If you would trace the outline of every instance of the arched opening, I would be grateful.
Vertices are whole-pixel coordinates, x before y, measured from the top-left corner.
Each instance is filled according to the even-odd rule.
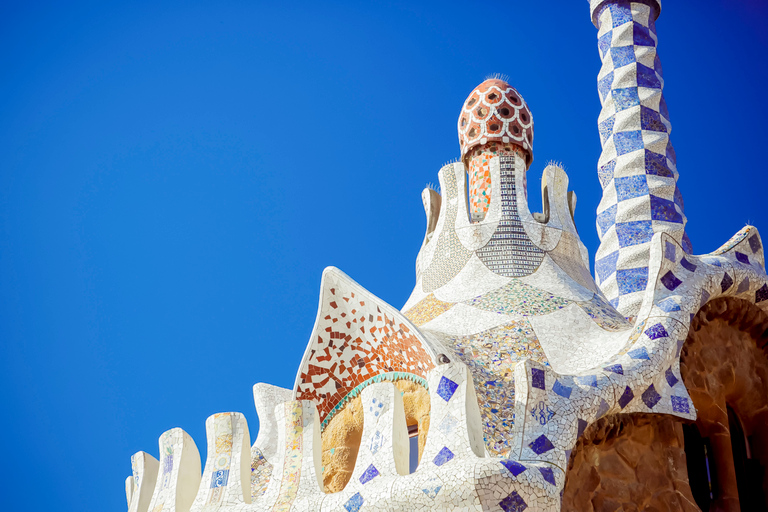
[[[762,492],[762,482],[764,475],[764,469],[757,459],[752,459],[749,440],[746,435],[740,419],[731,407],[727,405],[728,420],[733,458],[738,490],[739,500],[742,510],[747,511],[763,512],[767,511],[765,499]]]
[[[334,493],[343,490],[349,481],[354,470],[361,444],[364,424],[364,416],[360,394],[354,398],[329,421],[321,435],[322,451],[323,481],[325,492]],[[412,472],[418,465],[429,427],[430,400],[428,391],[421,385],[408,379],[401,379],[394,382],[396,389],[402,396],[406,422],[409,428],[409,466]]]
[[[708,438],[703,437],[695,423],[683,424],[684,445],[690,489],[696,503],[703,512],[709,511],[714,498],[714,491],[717,487],[715,480],[715,466],[712,460],[712,448]]]

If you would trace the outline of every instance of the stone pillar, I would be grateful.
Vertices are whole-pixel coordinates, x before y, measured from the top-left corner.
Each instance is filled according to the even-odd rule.
[[[634,316],[638,311],[647,283],[651,239],[654,233],[663,231],[672,235],[688,253],[692,249],[685,231],[686,220],[681,193],[677,186],[676,157],[669,138],[671,127],[667,108],[662,92],[663,86],[662,69],[656,49],[657,41],[655,22],[661,8],[659,0],[628,1],[624,0],[590,0],[590,9],[593,21],[598,28],[598,46],[603,65],[598,75],[598,89],[602,106],[598,124],[603,149],[598,164],[598,176],[604,193],[598,207],[597,226],[601,242],[596,255],[595,270],[598,284],[611,303],[626,316]]]
[[[719,399],[708,407],[698,410],[697,425],[702,435],[708,438],[713,452],[710,459],[714,461],[714,467],[709,469],[714,475],[713,500],[711,510],[718,512],[740,512],[740,508],[737,482],[728,423],[727,407],[724,399]]]

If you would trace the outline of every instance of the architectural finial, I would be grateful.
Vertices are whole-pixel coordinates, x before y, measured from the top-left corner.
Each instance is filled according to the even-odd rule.
[[[588,0],[590,7],[590,15],[594,25],[599,28],[598,16],[600,12],[605,5],[611,3],[624,3],[629,4],[629,0]],[[653,20],[655,21],[659,16],[661,9],[661,0],[636,0],[635,3],[641,3],[645,4],[653,9]]]
[[[475,88],[464,102],[458,121],[458,131],[462,162],[466,165],[469,178],[469,188],[470,216],[473,223],[482,221],[487,213],[491,199],[491,181],[489,161],[494,156],[519,154],[527,170],[532,161],[533,121],[530,111],[522,96],[498,74],[487,79]]]

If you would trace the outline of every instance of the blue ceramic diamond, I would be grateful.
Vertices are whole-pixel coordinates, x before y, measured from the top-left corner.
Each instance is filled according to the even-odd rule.
[[[622,201],[642,196],[645,196],[649,194],[648,184],[645,175],[641,175],[637,176],[633,176],[614,178],[618,201]],[[615,135],[615,139],[622,135],[624,135],[635,132],[621,132]],[[640,146],[634,149],[640,149]],[[618,140],[616,140],[618,146]]]
[[[440,381],[438,386],[437,393],[441,397],[447,402],[449,401],[455,392],[458,386],[458,384],[451,380],[443,376]]]
[[[599,418],[606,414],[607,412],[610,408],[609,404],[603,399],[601,397],[600,402],[598,409],[596,413],[596,418]]]
[[[737,295],[745,292],[749,290],[750,285],[749,278],[745,277],[739,285],[736,291]]]
[[[644,391],[641,397],[646,406],[651,410],[661,398],[661,397],[655,389],[653,383]]]
[[[619,254],[619,251],[615,251],[596,261],[595,266],[595,270],[599,282],[603,282],[615,272]]]
[[[544,480],[551,484],[552,485],[556,485],[556,483],[554,473],[552,468],[547,467],[545,468],[539,468],[540,473],[541,473],[544,478]]]
[[[515,491],[514,491],[498,504],[504,512],[520,512],[524,511],[527,507],[527,505],[521,496]]]
[[[348,512],[358,512],[362,506],[364,501],[363,497],[357,492],[348,500],[344,506]]]
[[[677,383],[679,381],[675,375],[674,374],[671,367],[667,369],[665,373],[665,377],[670,387],[674,387]]]
[[[527,469],[525,466],[513,460],[502,460],[501,463],[515,477]]]
[[[545,435],[542,435],[529,444],[529,446],[538,456],[554,448],[554,446],[551,442]]]
[[[742,263],[749,264],[750,264],[749,259],[747,255],[737,251],[735,253],[736,259]]]
[[[620,222],[616,224],[616,232],[620,247],[625,247],[650,242],[654,233],[652,223],[649,219],[640,221]]]
[[[643,87],[661,89],[661,83],[655,71],[651,68],[638,63],[637,66],[637,82],[638,86]],[[668,115],[664,116],[669,119]]]
[[[380,474],[377,469],[372,463],[359,478],[361,484],[365,484]]]
[[[675,276],[672,271],[668,271],[660,280],[663,285],[669,290],[672,291],[676,289],[683,282]]]
[[[624,110],[635,106],[640,105],[640,101],[637,87],[631,87],[627,88],[616,88],[611,91],[615,107],[616,112]]]
[[[761,243],[757,234],[756,234],[749,238],[749,244],[751,249],[753,253],[757,253],[762,247]]]
[[[610,93],[613,81],[614,75],[612,71],[606,75],[598,80],[598,91],[600,95],[602,100],[605,100],[606,96]],[[598,41],[598,46],[600,46],[602,37],[606,36],[602,36]],[[601,54],[606,52],[601,50]],[[605,35],[611,35],[609,33]]]
[[[618,374],[622,375],[624,374],[622,365],[620,364],[614,364],[616,365],[609,366],[604,368],[605,371],[607,371]]]
[[[665,244],[664,255],[666,259],[673,262],[675,261],[676,249],[674,244],[668,241],[665,241]]]
[[[684,413],[688,414],[690,412],[688,399],[684,397],[672,396],[671,399],[672,407],[675,412]]]
[[[710,295],[706,290],[702,289],[701,291],[701,295],[699,308],[703,307],[709,300],[710,299]]]
[[[621,408],[625,408],[634,397],[634,394],[631,388],[628,385],[620,398],[618,402]]]
[[[768,285],[764,284],[761,288],[756,291],[755,296],[755,302],[758,303],[764,301],[768,299]]]
[[[634,46],[625,46],[623,47],[613,47],[610,49],[611,57],[614,67],[617,68],[632,64],[635,60]]]
[[[572,388],[561,384],[559,380],[556,380],[552,388],[554,392],[562,397],[566,398],[570,398],[572,392]]]
[[[601,58],[603,58],[608,50],[610,49],[612,41],[612,30],[610,30],[598,38],[598,47],[601,54]],[[610,82],[609,85],[610,88]]]
[[[687,270],[694,273],[697,267],[686,259],[687,258],[683,257],[680,262],[683,267]]]
[[[651,339],[657,339],[663,337],[667,337],[668,334],[664,327],[661,323],[657,323],[649,328],[645,331],[646,336]]]
[[[545,388],[545,373],[543,370],[536,368],[531,368],[532,376],[532,387],[544,390]]]
[[[615,28],[629,22],[633,21],[631,6],[628,2],[614,3],[610,3],[606,6],[611,15],[612,25]]]
[[[632,359],[641,360],[650,360],[646,347],[640,347],[629,351],[628,354]]]
[[[729,274],[725,272],[722,280],[721,283],[721,289],[723,293],[729,289],[733,284],[733,280]]]
[[[578,426],[577,439],[580,438],[583,433],[588,425],[587,421],[580,418],[578,420]]]
[[[648,282],[648,267],[637,267],[639,268],[621,269],[616,271],[616,277],[619,287],[619,293],[622,295],[645,290]]]
[[[446,447],[443,447],[440,451],[435,457],[433,461],[436,466],[441,466],[454,458],[454,454]]]
[[[633,25],[633,43],[638,46],[656,46],[656,42],[652,37],[650,33],[650,29],[646,27],[639,23],[635,22]]]

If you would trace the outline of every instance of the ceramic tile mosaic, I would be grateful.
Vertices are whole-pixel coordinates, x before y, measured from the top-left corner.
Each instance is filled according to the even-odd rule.
[[[532,286],[527,285],[518,279],[513,279],[510,283],[501,288],[466,302],[470,306],[489,311],[505,314],[516,314],[524,316],[537,315],[544,315],[565,307],[572,302]]]
[[[510,433],[514,425],[514,401],[515,397],[514,366],[526,357],[546,363],[546,357],[529,323],[523,319],[472,336],[452,337],[441,338],[445,344],[452,347],[456,354],[469,368],[475,385],[482,418],[484,434],[487,450],[497,456],[505,456],[509,451]]]
[[[501,181],[499,185],[499,199],[501,203],[501,219],[495,232],[488,243],[477,251],[477,255],[486,266],[497,274],[508,277],[522,277],[533,273],[539,266],[545,253],[531,241],[521,222],[518,210],[518,202],[515,178],[515,158],[503,156],[499,157]]]
[[[434,319],[452,307],[455,303],[445,302],[441,301],[435,298],[433,294],[430,294],[419,302],[412,308],[404,312],[405,316],[413,322],[416,326],[420,326]]]
[[[455,231],[456,217],[460,211],[458,202],[466,201],[459,191],[456,174],[452,166],[445,166],[440,173],[441,188],[445,195],[435,236],[430,243],[434,248],[434,254],[428,266],[421,271],[422,285],[424,291],[429,293],[449,282],[465,266],[472,254],[460,241]],[[465,190],[462,185],[461,190]]]
[[[252,452],[251,471],[251,491],[252,501],[261,497],[266,491],[270,480],[273,467],[258,449],[257,449]]]
[[[689,254],[692,248],[685,232],[686,219],[681,196],[677,187],[676,158],[669,139],[671,127],[662,91],[663,81],[656,48],[655,9],[647,2],[624,2],[605,2],[594,14],[598,27],[598,44],[603,64],[598,77],[600,98],[602,105],[599,121],[603,149],[598,164],[603,193],[598,209],[598,232],[601,242],[596,257],[599,267],[598,282],[607,298],[626,316],[634,316],[639,309],[647,281],[647,265],[651,236],[660,231],[670,233]],[[640,38],[634,36],[639,32],[646,35]]]
[[[527,154],[526,162],[529,166],[532,160],[533,120],[531,112],[521,95],[505,81],[500,79],[488,79],[476,87],[465,101],[458,122],[459,138],[462,158],[475,147],[490,142],[519,145]]]
[[[587,302],[578,302],[579,307],[586,313],[602,328],[609,331],[619,331],[627,329],[632,326],[623,315],[619,312],[599,294],[595,294],[592,300]]]
[[[471,157],[468,163],[468,172],[469,194],[468,198],[470,219],[473,223],[483,221],[489,208],[492,197],[492,180],[490,163],[493,156],[512,155],[519,151],[513,146],[492,142],[477,147],[470,152]]]
[[[413,325],[400,313],[384,303],[335,269],[325,271],[321,285],[323,298],[316,325],[295,385],[296,399],[311,400],[317,405],[321,421],[325,425],[339,407],[350,399],[350,393],[363,384],[374,382],[377,376],[387,375],[391,378],[401,378],[401,374],[410,374],[423,379],[433,366],[434,353],[428,346],[428,342],[415,331]]]

